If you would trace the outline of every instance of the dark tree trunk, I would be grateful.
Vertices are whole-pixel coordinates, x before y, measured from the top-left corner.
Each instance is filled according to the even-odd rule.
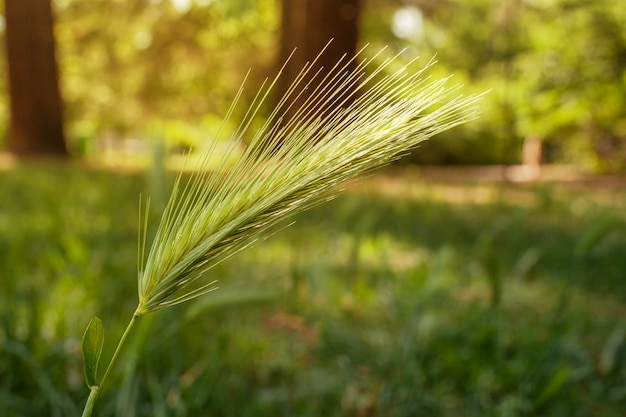
[[[58,71],[55,56],[55,42],[53,30],[53,19],[50,0],[5,0],[6,34],[10,101],[10,124],[7,147],[10,152],[20,156],[53,155],[66,156],[67,152],[64,135]]]
[[[278,64],[279,68],[292,56],[285,68],[278,85],[278,97],[282,97],[307,62],[311,62],[318,57],[315,69],[322,67],[327,71],[334,67],[344,54],[351,59],[356,52],[358,36],[358,24],[361,4],[361,0],[282,0],[281,46]],[[286,112],[286,119],[291,119],[298,106]],[[314,86],[308,89],[298,102],[300,103],[307,98],[306,94],[314,90]],[[347,90],[343,92],[344,97],[350,97],[351,91]],[[320,52],[328,45],[321,56]]]

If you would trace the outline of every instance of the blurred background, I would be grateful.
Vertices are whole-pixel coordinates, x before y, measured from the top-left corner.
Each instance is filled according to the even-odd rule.
[[[454,75],[454,81],[465,84],[467,92],[491,90],[484,103],[481,120],[434,141],[414,157],[419,162],[437,164],[511,164],[521,162],[524,140],[539,142],[543,147],[542,162],[573,164],[592,171],[620,171],[626,166],[625,69],[626,57],[625,8],[610,0],[504,0],[440,1],[408,0],[386,1],[368,0],[308,1],[248,0],[154,0],[110,1],[52,0],[56,21],[53,32],[45,13],[28,12],[37,4],[49,2],[23,1],[2,19],[3,36],[14,15],[15,33],[12,39],[15,73],[23,74],[28,61],[40,63],[33,76],[7,78],[7,62],[3,60],[0,92],[8,93],[10,80],[14,80],[14,90],[37,86],[38,95],[53,85],[58,72],[62,111],[56,116],[62,119],[68,149],[72,154],[93,156],[102,147],[121,146],[120,141],[164,139],[173,150],[198,144],[214,136],[248,70],[252,70],[246,91],[248,101],[264,78],[275,75],[295,46],[302,57],[291,60],[294,68],[315,57],[330,38],[336,38],[328,62],[340,52],[350,53],[369,43],[371,53],[387,45],[386,57],[402,51],[401,59],[421,57],[424,64],[436,55],[435,75]],[[0,137],[7,139],[10,114],[7,99],[0,110]],[[44,71],[47,53],[56,46],[58,71]],[[36,49],[28,38],[48,30],[50,38]]]
[[[626,6],[612,0],[5,0],[1,6],[0,126],[0,416],[78,415],[89,392],[83,383],[80,339],[90,318],[97,313],[105,322],[105,361],[136,306],[138,195],[154,198],[148,229],[153,232],[171,185],[171,169],[188,149],[198,153],[221,140],[227,144],[262,82],[275,75],[296,48],[275,91],[277,98],[299,71],[333,38],[318,63],[327,67],[367,45],[366,57],[386,48],[375,61],[398,55],[398,66],[419,56],[425,66],[434,56],[438,62],[427,74],[464,84],[464,94],[491,90],[481,104],[481,118],[426,142],[402,162],[347,187],[343,197],[297,216],[295,224],[212,270],[221,290],[194,302],[144,317],[96,412],[103,416],[626,416],[626,190]],[[245,79],[246,87],[230,121],[223,118]],[[253,123],[262,123],[277,102],[271,97]]]

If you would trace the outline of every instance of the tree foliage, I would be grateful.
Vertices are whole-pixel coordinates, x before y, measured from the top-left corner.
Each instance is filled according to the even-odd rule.
[[[417,155],[422,161],[438,163],[516,163],[525,137],[541,137],[549,161],[573,163],[597,170],[623,170],[626,166],[626,8],[612,0],[393,0],[362,0],[360,44],[388,45],[390,56],[405,48],[405,58],[437,56],[436,76],[453,72],[457,81],[465,83],[468,93],[492,89],[485,101],[480,121],[449,133],[421,149]],[[56,32],[69,142],[103,137],[162,136],[175,143],[194,143],[213,136],[247,71],[252,68],[250,84],[255,85],[273,72],[279,52],[280,0],[53,0],[58,22]],[[6,121],[6,111],[1,109],[0,117]]]
[[[222,1],[194,0],[185,1],[153,0],[116,1],[57,0],[59,15],[58,36],[62,54],[65,98],[69,109],[71,129],[74,135],[89,138],[105,135],[122,136],[159,134],[175,141],[192,142],[205,138],[217,129],[223,114],[249,69],[254,68],[253,78],[262,79],[270,72],[274,45],[273,41],[277,17],[272,0],[246,0]]]
[[[436,161],[469,162],[515,162],[524,138],[537,137],[543,139],[550,161],[575,163],[595,170],[617,170],[626,168],[626,9],[617,2],[605,0],[450,0],[439,2],[416,0],[390,5],[371,0],[372,6],[379,8],[379,14],[371,18],[366,32],[377,42],[390,42],[396,49],[408,47],[410,54],[431,55],[436,54],[446,71],[454,72],[472,88],[491,88],[492,92],[486,101],[480,123],[470,135],[473,140],[461,141],[451,138],[443,142],[444,149],[433,147],[431,157]],[[390,29],[385,32],[374,31],[384,23]]]

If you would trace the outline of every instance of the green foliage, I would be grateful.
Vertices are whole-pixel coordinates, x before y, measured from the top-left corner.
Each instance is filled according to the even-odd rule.
[[[68,130],[74,138],[87,138],[92,141],[104,137],[145,137],[156,131],[160,135],[165,134],[171,146],[197,145],[210,138],[217,132],[213,115],[225,113],[247,70],[253,66],[258,82],[273,68],[274,33],[277,22],[276,6],[272,0],[204,1],[190,1],[187,8],[176,7],[170,0],[142,1],[108,1],[60,0],[55,2],[57,15],[57,37],[62,83],[68,117]]]
[[[414,156],[419,160],[430,162],[518,162],[523,138],[538,137],[544,141],[548,161],[573,163],[585,168],[600,171],[624,170],[626,135],[624,58],[626,49],[626,13],[619,3],[609,0],[559,0],[551,1],[485,0],[434,2],[405,2],[404,7],[372,0],[371,12],[365,14],[364,40],[377,44],[390,43],[396,49],[408,47],[409,55],[437,55],[443,71],[456,74],[473,88],[493,90],[484,105],[485,117],[465,135],[475,140],[451,139],[429,145],[432,155],[422,151]],[[397,37],[389,28],[408,15],[413,23],[412,30],[400,30]]]
[[[523,139],[536,136],[544,141],[545,158],[550,162],[571,163],[596,171],[622,171],[626,165],[626,83],[624,73],[626,50],[626,13],[620,2],[612,0],[555,0],[551,1],[491,0],[453,0],[442,2],[365,0],[362,16],[361,44],[389,45],[391,54],[406,48],[406,58],[438,56],[440,75],[454,73],[457,80],[466,84],[469,91],[493,90],[483,107],[481,122],[442,137],[412,156],[419,163],[519,163]],[[57,22],[56,33],[67,124],[71,144],[76,153],[97,154],[100,141],[132,137],[150,140],[153,136],[164,138],[169,148],[180,149],[200,145],[215,137],[222,120],[214,115],[224,114],[246,71],[251,68],[255,84],[274,71],[276,51],[278,47],[279,2],[275,0],[183,1],[54,0]],[[413,26],[400,30],[396,27],[402,16],[413,19]],[[7,126],[7,104],[0,104],[0,126]],[[258,125],[271,110],[263,109]],[[4,74],[4,62],[0,59],[0,73]],[[6,93],[7,85],[1,85],[0,90]],[[236,113],[233,121],[244,116]]]
[[[101,321],[98,317],[94,317],[89,323],[82,340],[81,349],[83,354],[85,379],[88,387],[91,388],[97,387],[97,371],[101,353],[104,342],[104,329]]]
[[[137,253],[126,244],[136,239],[136,203],[126,200],[131,195],[136,195],[139,183],[135,177],[119,177],[120,181],[112,180],[111,175],[71,166],[44,167],[28,166],[14,171],[0,172],[3,193],[0,197],[0,266],[4,278],[0,301],[0,371],[3,388],[0,403],[0,414],[10,416],[37,415],[63,416],[79,414],[78,406],[85,386],[80,348],[80,335],[76,330],[85,327],[90,316],[106,312],[115,324],[122,319],[115,311],[126,311],[130,300],[118,296],[136,288],[134,284],[117,278],[132,275]],[[116,282],[114,286],[104,285],[104,276]],[[118,334],[117,324],[110,329],[110,334]],[[113,208],[111,212],[103,211],[104,207]]]
[[[619,189],[440,183],[424,183],[413,170],[363,178],[342,197],[297,216],[295,224],[211,271],[221,283],[220,291],[180,309],[176,307],[143,317],[115,376],[119,390],[103,394],[98,412],[104,416],[234,416],[346,416],[363,415],[402,416],[428,415],[437,416],[621,416],[626,405],[626,345],[624,341],[624,235],[626,195]],[[128,312],[136,306],[137,195],[150,185],[142,177],[95,171],[76,166],[25,166],[0,173],[0,261],[3,286],[0,300],[0,414],[8,417],[30,415],[77,416],[86,398],[80,352],[80,331],[93,315],[107,315],[107,339],[120,338]],[[491,308],[491,284],[487,274],[493,268],[502,283],[499,308]],[[497,256],[496,269],[490,266],[489,243]],[[102,359],[112,357],[111,346],[104,346]]]

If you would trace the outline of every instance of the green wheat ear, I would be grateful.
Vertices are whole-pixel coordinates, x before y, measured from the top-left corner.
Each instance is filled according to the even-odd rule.
[[[479,95],[464,96],[458,93],[458,86],[448,87],[448,79],[434,80],[424,76],[424,69],[411,73],[413,62],[392,73],[385,73],[396,59],[388,59],[376,66],[371,59],[362,58],[354,70],[348,71],[352,60],[343,59],[326,78],[312,70],[314,63],[307,65],[265,123],[254,135],[242,155],[234,164],[225,162],[209,173],[207,166],[208,157],[202,161],[189,181],[184,184],[179,174],[138,281],[139,304],[135,312],[137,316],[178,304],[209,292],[216,288],[208,273],[213,266],[247,246],[270,227],[285,217],[310,207],[327,199],[338,184],[352,177],[387,163],[431,136],[476,117]],[[252,121],[277,79],[261,88],[235,135],[240,139],[249,135]],[[298,99],[305,88],[315,89],[289,122],[283,122],[282,114]],[[319,87],[312,87],[311,78],[320,78]],[[345,90],[353,91],[347,98]],[[145,236],[139,247],[145,246]]]
[[[86,379],[90,392],[82,416],[90,417],[95,404],[139,316],[201,296],[217,288],[208,271],[215,265],[244,248],[282,219],[331,198],[338,184],[357,175],[387,163],[435,134],[477,117],[477,103],[482,95],[462,96],[458,86],[447,86],[448,79],[434,80],[423,75],[425,69],[412,72],[414,61],[394,72],[388,72],[396,58],[388,59],[376,66],[375,58],[357,57],[340,61],[326,76],[313,70],[315,62],[306,66],[260,129],[250,133],[252,123],[279,77],[263,85],[234,135],[236,139],[253,136],[243,153],[231,164],[237,145],[233,146],[216,169],[208,171],[209,153],[205,156],[187,182],[179,174],[148,253],[145,259],[147,214],[140,228],[139,251],[138,305],[109,362],[98,385],[95,377],[104,336],[100,320],[95,318],[88,327],[83,340]],[[226,117],[230,118],[241,95],[241,89]],[[296,113],[287,121],[283,120],[283,114]],[[305,89],[310,93],[305,100],[302,93]]]

